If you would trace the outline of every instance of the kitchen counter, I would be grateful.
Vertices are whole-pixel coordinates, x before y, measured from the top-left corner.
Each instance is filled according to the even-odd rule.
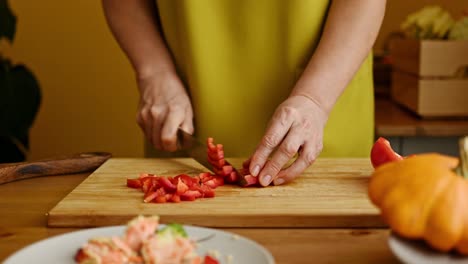
[[[378,136],[391,137],[398,136],[413,137],[417,136],[432,137],[447,137],[468,135],[468,119],[422,119],[388,99],[384,98],[376,98],[375,103],[375,131]]]
[[[399,263],[389,250],[387,245],[388,229],[384,228],[221,228],[227,231],[251,238],[264,246],[271,251],[278,263],[310,263],[313,259],[313,263]],[[57,203],[84,180],[90,174],[75,174],[37,178],[0,185],[0,192],[2,196],[0,203],[0,261],[21,248],[39,240],[56,235],[76,230],[71,228],[46,228],[47,218],[46,213],[50,211]]]

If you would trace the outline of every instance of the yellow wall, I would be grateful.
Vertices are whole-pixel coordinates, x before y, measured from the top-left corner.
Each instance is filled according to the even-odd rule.
[[[58,0],[33,1],[29,0],[9,0],[11,7],[18,17],[17,34],[13,47],[8,51],[9,55],[29,66],[39,80],[43,95],[43,99],[40,111],[31,132],[31,152],[30,159],[44,158],[53,155],[89,151],[108,151],[117,156],[143,156],[143,142],[141,133],[135,122],[135,116],[138,98],[135,80],[130,65],[112,37],[107,27],[99,0],[62,1]]]
[[[138,96],[132,70],[129,64],[112,37],[106,25],[99,0],[86,0],[74,1],[52,0],[37,1],[25,0],[9,0],[10,4],[18,19],[17,37],[12,48],[2,43],[2,50],[19,61],[29,66],[39,79],[43,95],[42,106],[31,132],[31,143],[32,149],[30,159],[44,158],[56,154],[64,154],[85,151],[110,151],[116,156],[143,156],[143,142],[141,133],[135,122],[135,114]],[[407,13],[416,10],[425,4],[446,2],[443,5],[456,14],[464,7],[468,7],[466,0],[451,1],[409,0],[388,0],[386,17],[376,47],[377,51],[381,49],[384,37],[391,31],[396,29]]]

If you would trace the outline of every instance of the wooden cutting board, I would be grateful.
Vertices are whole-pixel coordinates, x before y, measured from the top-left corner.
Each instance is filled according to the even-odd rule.
[[[136,215],[160,215],[162,223],[174,222],[211,227],[380,227],[384,226],[375,207],[369,201],[367,195],[367,186],[372,167],[368,159],[319,159],[297,179],[292,183],[282,186],[275,186],[264,188],[243,188],[235,186],[223,186],[216,188],[216,198],[207,198],[189,202],[159,204],[143,202],[143,192],[126,187],[126,178],[136,178],[142,172],[171,176],[183,173],[195,175],[203,171],[203,167],[191,159],[158,159],[112,158],[100,167],[53,208],[48,215],[48,225],[56,227],[86,227],[124,224]],[[233,159],[234,165],[241,164],[242,160]]]

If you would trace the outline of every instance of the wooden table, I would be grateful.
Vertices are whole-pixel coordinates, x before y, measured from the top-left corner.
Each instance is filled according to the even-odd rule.
[[[389,250],[387,244],[388,229],[382,229],[263,229],[259,228],[251,229],[239,229],[223,229],[252,239],[263,245],[271,251],[278,263],[387,263],[399,263]],[[21,248],[39,240],[56,235],[76,230],[68,228],[46,228],[46,213],[74,188],[84,180],[89,174],[76,174],[72,175],[54,176],[26,180],[0,185],[0,192],[1,196],[0,205],[0,261]]]

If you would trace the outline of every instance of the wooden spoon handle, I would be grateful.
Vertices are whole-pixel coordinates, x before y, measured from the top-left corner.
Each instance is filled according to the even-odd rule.
[[[2,184],[18,180],[31,178],[35,177],[57,175],[69,174],[93,171],[111,157],[111,153],[99,152],[91,152],[89,153],[81,153],[73,155],[58,157],[50,159],[31,162],[9,163],[0,166],[0,184]]]

